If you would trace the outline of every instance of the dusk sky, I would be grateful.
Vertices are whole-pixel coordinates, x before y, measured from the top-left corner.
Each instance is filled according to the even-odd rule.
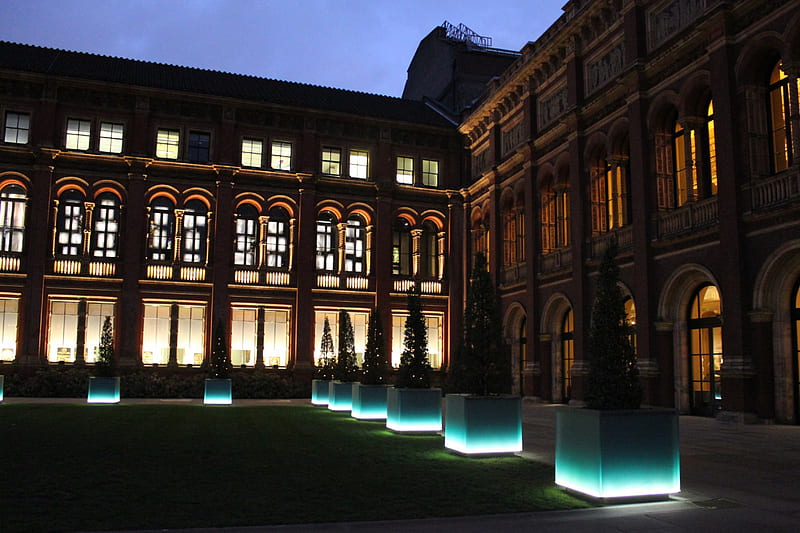
[[[491,37],[494,47],[519,51],[527,41],[536,40],[561,14],[566,0],[419,0],[400,1],[366,0],[1,0],[0,5],[0,39],[15,42],[300,82],[400,97],[406,78],[406,70],[421,39],[445,20],[455,25],[462,23],[481,35]]]

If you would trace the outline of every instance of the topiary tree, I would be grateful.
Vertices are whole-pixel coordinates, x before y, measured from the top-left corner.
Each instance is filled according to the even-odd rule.
[[[454,388],[462,392],[481,395],[509,393],[511,388],[511,375],[510,354],[502,336],[502,325],[500,317],[500,306],[493,281],[488,271],[484,253],[477,253],[467,292],[467,299],[464,314],[463,342],[452,369]]]
[[[232,367],[231,359],[229,354],[227,338],[222,321],[218,321],[215,329],[213,350],[209,366],[209,374],[212,379],[226,379],[230,378]]]
[[[589,357],[589,372],[586,383],[585,399],[587,407],[594,409],[635,409],[640,407],[642,392],[638,377],[635,352],[631,342],[632,327],[627,322],[624,304],[624,298],[619,286],[619,268],[616,262],[617,245],[616,241],[612,241],[606,250],[601,263],[592,313],[592,319],[587,350]]]
[[[386,383],[386,379],[389,372],[389,363],[385,351],[382,322],[380,313],[377,308],[373,308],[370,315],[369,319],[366,344],[362,368],[361,383],[368,385],[377,385]]]
[[[354,332],[348,311],[340,310],[338,315],[339,329],[337,357],[334,369],[334,379],[341,381],[354,381],[356,378],[357,367],[354,343]]]
[[[404,337],[404,347],[399,366],[396,379],[396,386],[406,388],[427,388],[431,386],[430,380],[431,368],[428,357],[427,344],[427,330],[422,311],[420,289],[416,283],[408,290],[407,306],[409,314],[405,322]]]
[[[323,331],[320,343],[320,356],[315,368],[315,379],[332,380],[333,376],[334,361],[333,354],[334,347],[330,328],[329,319],[325,316],[323,326]]]
[[[106,316],[103,323],[97,357],[94,368],[95,375],[99,377],[114,377],[116,374],[116,363],[113,342],[113,330],[110,316]]]

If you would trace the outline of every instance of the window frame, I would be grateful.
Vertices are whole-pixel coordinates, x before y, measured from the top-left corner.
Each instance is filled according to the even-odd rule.
[[[168,262],[173,260],[173,252],[175,237],[175,205],[171,200],[163,196],[159,196],[151,201],[149,205],[150,211],[148,219],[149,229],[147,248],[147,256],[150,261]]]
[[[337,268],[336,259],[338,244],[338,230],[336,217],[329,211],[322,211],[316,218],[316,228],[315,235],[316,239],[315,254],[315,268],[317,272],[335,273]],[[329,228],[322,230],[322,228]]]
[[[236,267],[257,267],[259,263],[259,232],[260,228],[258,211],[252,204],[244,203],[237,207],[234,222],[234,255],[233,262]]]
[[[440,167],[440,163],[439,159],[423,158],[421,160],[421,174],[422,186],[435,188],[439,188]],[[430,168],[426,171],[426,164],[435,164],[435,172],[430,170]],[[431,176],[433,176],[434,180],[430,180]]]
[[[84,233],[84,225],[86,217],[86,210],[85,206],[86,198],[82,191],[75,189],[69,189],[60,196],[57,215],[55,250],[55,255],[61,257],[75,257],[83,255]]]
[[[92,122],[90,119],[76,118],[68,118],[66,124],[64,145],[66,150],[77,151],[81,151],[85,152],[91,150],[92,126]]]
[[[245,136],[242,138],[240,148],[240,163],[242,167],[259,169],[263,167],[264,155],[264,141],[259,138]],[[246,149],[246,143],[250,143],[249,149]],[[258,151],[255,150],[256,143],[258,146]],[[257,165],[255,160],[257,156]]]
[[[320,170],[322,174],[328,176],[341,177],[342,155],[342,149],[337,147],[329,146],[323,146],[321,150],[321,168]],[[333,155],[338,154],[338,158],[334,159]],[[333,173],[334,165],[336,170]]]
[[[195,164],[208,164],[211,160],[211,133],[206,131],[194,130],[190,130],[187,137],[187,162]]]
[[[3,138],[4,142],[9,144],[26,145],[30,143],[31,119],[31,113],[14,111],[6,111],[4,125],[4,134]],[[19,124],[20,120],[23,116],[27,119],[27,127],[21,128]],[[16,123],[13,127],[8,122],[13,115],[16,119]],[[9,133],[13,130],[15,140],[9,140]],[[24,132],[24,141],[19,140],[21,132]]]
[[[348,174],[350,178],[364,180],[369,180],[369,150],[354,148],[348,150],[348,167],[349,171]],[[363,165],[357,160],[362,157],[364,158]]]
[[[98,133],[98,152],[114,154],[122,154],[124,147],[124,138],[125,124],[107,121],[101,121]],[[111,126],[110,131],[106,132],[105,128]],[[118,143],[119,149],[114,149]]]
[[[159,127],[156,133],[156,144],[155,157],[159,159],[175,161],[180,159],[181,130],[177,128]]]
[[[292,141],[280,139],[273,139],[270,143],[270,169],[278,171],[291,171],[293,167],[294,146]],[[288,148],[288,161],[285,165],[281,164],[275,165],[276,159],[279,163],[282,161],[281,157],[286,157],[286,154],[282,153],[282,150]],[[275,152],[277,148],[278,153]]]
[[[206,261],[208,230],[208,209],[206,205],[198,199],[193,199],[188,201],[184,207],[183,218],[181,248],[181,262],[189,264],[204,265]]]
[[[415,157],[398,155],[396,158],[396,170],[395,183],[402,185],[414,185],[414,167]],[[409,166],[400,163],[409,163]]]
[[[289,266],[290,220],[290,216],[287,210],[280,206],[274,206],[268,213],[268,218],[265,239],[265,264],[269,269],[287,270]]]
[[[26,189],[17,183],[9,183],[0,189],[0,253],[23,253],[25,242],[26,217],[28,196]]]
[[[95,200],[94,219],[90,254],[93,258],[116,258],[119,256],[120,216],[121,211],[119,198],[113,193],[108,192],[100,194]],[[112,204],[104,204],[103,202],[108,199],[112,200]],[[110,218],[107,216],[109,213],[114,216]],[[101,245],[101,237],[104,244]],[[109,240],[113,241],[109,246]]]

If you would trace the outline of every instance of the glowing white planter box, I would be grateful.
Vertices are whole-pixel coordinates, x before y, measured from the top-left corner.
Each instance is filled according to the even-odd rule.
[[[119,403],[120,399],[120,377],[90,377],[89,382],[88,397],[87,399],[88,403]]]
[[[329,381],[329,398],[328,409],[332,411],[350,411],[352,406],[352,396],[353,382]]]
[[[557,408],[556,421],[555,484],[595,498],[628,498],[666,496],[680,491],[679,419],[674,409],[611,410],[605,411],[563,406]]]
[[[0,402],[2,402],[4,398],[4,375],[0,375]]]
[[[204,405],[228,405],[232,404],[232,385],[230,379],[205,379]]]
[[[442,428],[442,393],[440,388],[419,389],[391,387],[387,393],[387,428],[393,431],[415,433],[440,432]]]
[[[494,454],[512,454],[522,451],[522,421],[521,398],[517,396],[480,396],[465,394],[448,394],[445,398],[445,447],[456,452],[467,455]]]
[[[329,388],[330,380],[316,380],[312,380],[312,390],[311,403],[314,405],[327,406],[329,401]]]
[[[387,394],[390,387],[387,385],[367,385],[359,383],[353,383],[352,390],[352,406],[351,413],[354,418],[362,420],[377,420],[386,419],[387,415]]]

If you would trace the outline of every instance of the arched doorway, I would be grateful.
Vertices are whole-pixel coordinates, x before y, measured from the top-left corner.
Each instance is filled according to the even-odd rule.
[[[524,371],[527,359],[527,322],[524,316],[520,322],[518,332],[519,346],[518,369],[519,388],[518,391],[520,396],[524,396],[525,392]]]
[[[793,336],[792,364],[793,368],[793,385],[795,413],[800,413],[800,278],[794,285],[793,296],[792,314],[791,316]],[[800,417],[795,416],[795,421],[800,423]]]
[[[704,285],[697,290],[692,300],[688,314],[690,379],[691,388],[690,405],[692,415],[713,416],[721,407],[720,371],[723,358],[721,305],[719,293],[714,285]]]
[[[561,403],[569,403],[571,398],[572,382],[571,370],[574,362],[574,322],[573,311],[570,309],[565,312],[561,325],[560,337],[561,343]]]

